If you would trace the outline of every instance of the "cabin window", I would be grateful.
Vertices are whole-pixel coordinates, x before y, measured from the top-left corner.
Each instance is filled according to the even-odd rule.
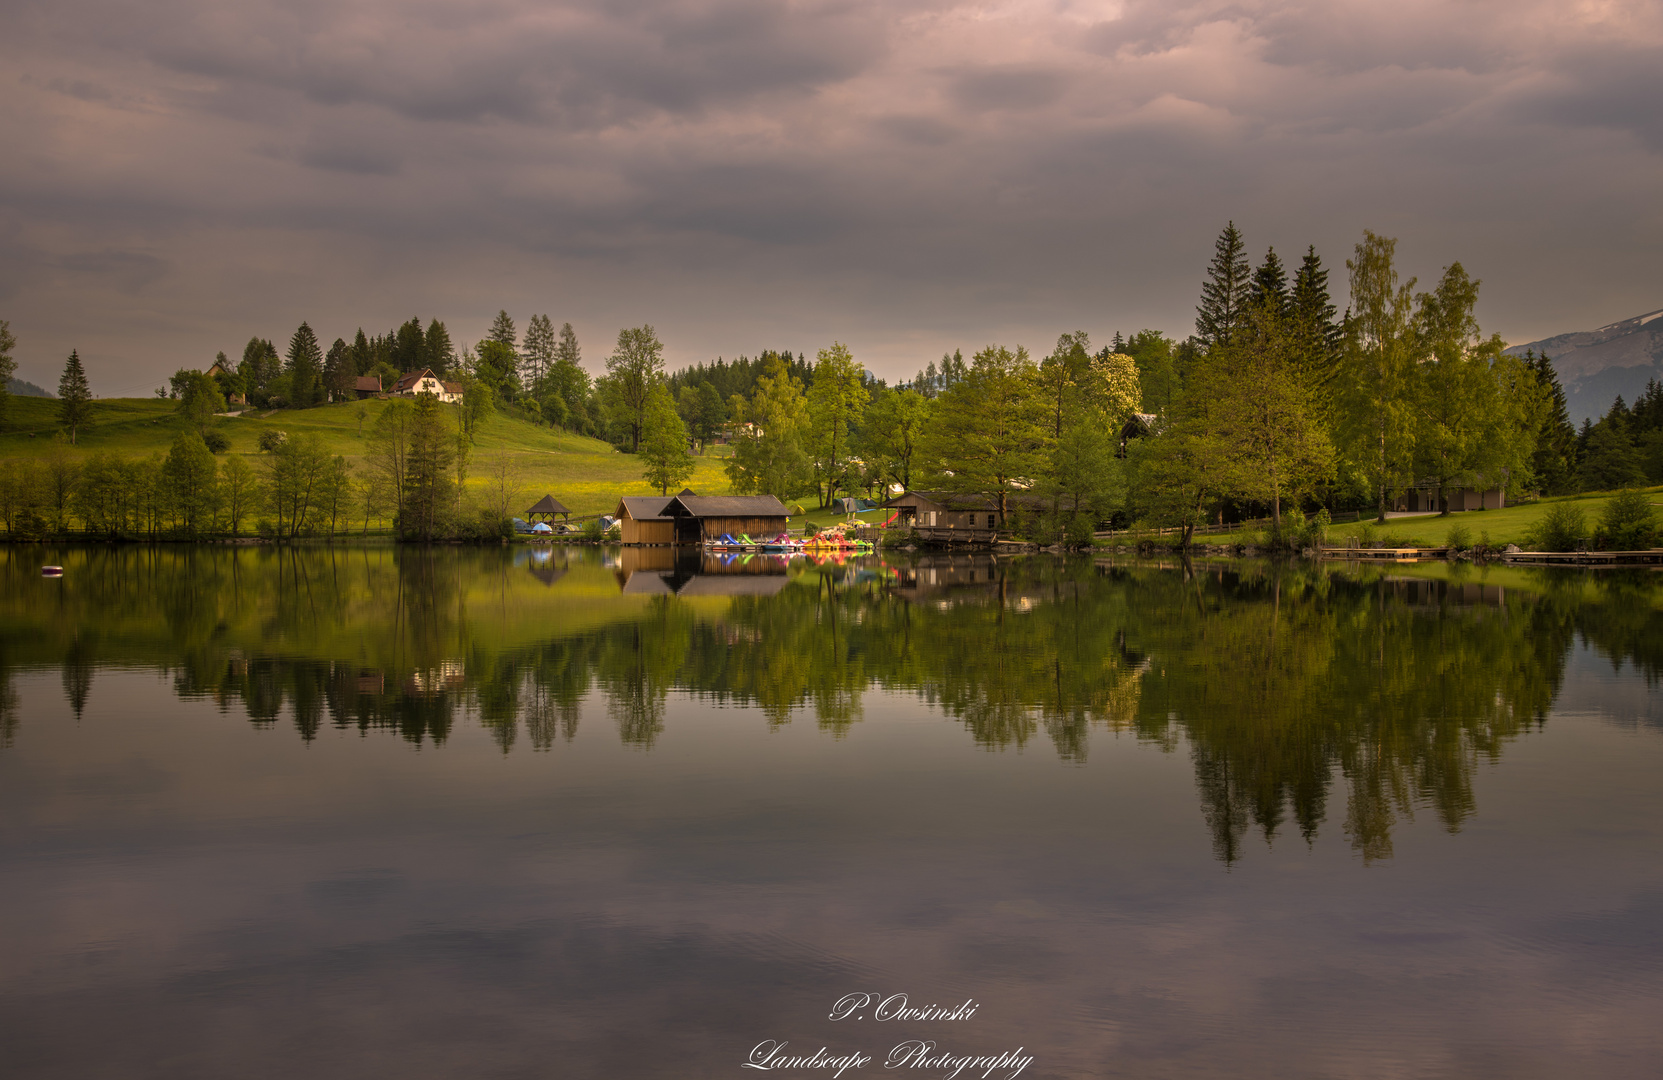
[[[995,523],[996,519],[994,514],[989,514],[987,517],[987,527],[991,529],[995,527]]]

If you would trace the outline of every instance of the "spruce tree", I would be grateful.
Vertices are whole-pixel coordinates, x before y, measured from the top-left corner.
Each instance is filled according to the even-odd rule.
[[[556,335],[548,315],[538,314],[531,318],[525,336],[522,350],[523,378],[528,385],[535,385],[551,370],[557,348]]]
[[[402,373],[414,372],[431,365],[427,362],[427,344],[419,318],[414,317],[399,326],[390,336],[392,340],[392,365]]]
[[[424,340],[424,366],[431,368],[442,379],[450,374],[455,364],[454,347],[445,324],[435,318],[430,321]]]
[[[292,337],[287,356],[291,403],[296,406],[305,407],[315,404],[321,399],[323,390],[322,381],[323,356],[316,336],[308,323],[303,322]]]
[[[1287,277],[1284,266],[1272,247],[1268,250],[1264,261],[1254,272],[1248,291],[1249,303],[1257,308],[1269,300],[1273,311],[1281,316],[1287,314],[1290,304]]]
[[[1249,267],[1241,234],[1231,220],[1215,242],[1215,256],[1208,268],[1208,276],[1202,287],[1201,302],[1198,306],[1196,325],[1198,336],[1204,346],[1228,345],[1233,331],[1243,318],[1249,285]]]
[[[1288,343],[1294,364],[1310,398],[1315,415],[1331,432],[1335,395],[1335,379],[1338,372],[1343,335],[1328,288],[1328,274],[1313,246],[1309,246],[1295,275],[1289,303],[1289,328]]]
[[[351,347],[342,338],[337,338],[326,355],[323,366],[323,381],[332,399],[346,400],[352,396],[356,374]]]
[[[1538,357],[1527,352],[1525,360],[1548,397],[1547,415],[1540,430],[1533,458],[1533,469],[1544,494],[1564,494],[1574,489],[1577,469],[1577,430],[1568,417],[1567,398],[1550,359],[1545,353]]]
[[[72,350],[60,379],[59,388],[59,418],[68,430],[70,444],[75,445],[78,428],[86,424],[90,413],[91,393],[82,363],[78,356],[78,351]]]
[[[517,334],[514,321],[505,310],[499,310],[487,335],[488,339],[502,343],[512,349],[517,348]]]

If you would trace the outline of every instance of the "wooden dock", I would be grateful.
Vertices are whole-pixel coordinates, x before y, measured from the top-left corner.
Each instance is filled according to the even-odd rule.
[[[1502,558],[1508,564],[1561,565],[1601,567],[1663,565],[1663,549],[1652,549],[1641,551],[1557,552],[1516,552],[1504,554]]]

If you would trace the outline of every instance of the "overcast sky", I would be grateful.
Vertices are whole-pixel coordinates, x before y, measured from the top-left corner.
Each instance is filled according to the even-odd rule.
[[[1098,341],[1146,326],[1185,336],[1215,235],[1234,218],[1257,260],[1271,244],[1289,261],[1315,243],[1344,305],[1344,260],[1365,227],[1399,238],[1400,268],[1428,283],[1453,259],[1483,280],[1480,322],[1517,343],[1663,307],[1663,3],[1616,0],[1376,0],[1324,3],[654,0],[241,0],[7,0],[0,17],[0,312],[13,324],[22,376],[53,387],[68,349],[79,348],[98,393],[146,393],[177,366],[200,367],[258,334],[280,342],[307,319],[325,341],[419,316],[444,318],[457,340],[477,341],[498,308],[575,323],[590,368],[600,367],[620,326],[652,322],[673,365],[771,348],[813,351],[839,338],[881,376],[907,375],[944,351],[997,341],[1046,352],[1060,332],[1084,328]]]

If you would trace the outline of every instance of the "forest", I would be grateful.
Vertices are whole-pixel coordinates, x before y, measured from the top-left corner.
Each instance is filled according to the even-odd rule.
[[[540,425],[605,440],[638,460],[641,478],[663,493],[683,486],[701,455],[719,454],[730,490],[828,506],[845,494],[880,499],[907,488],[984,501],[1010,535],[1045,542],[1085,543],[1106,524],[1172,529],[1186,546],[1199,526],[1265,518],[1274,543],[1289,544],[1326,516],[1348,510],[1384,518],[1407,491],[1440,508],[1457,489],[1501,490],[1509,500],[1582,491],[1612,491],[1663,482],[1663,387],[1654,381],[1632,406],[1618,399],[1603,418],[1573,427],[1549,356],[1514,355],[1476,319],[1481,284],[1453,261],[1427,292],[1399,274],[1396,241],[1367,231],[1345,261],[1345,296],[1336,299],[1327,268],[1313,246],[1290,268],[1272,247],[1254,266],[1234,222],[1222,229],[1201,285],[1193,334],[1180,341],[1150,328],[1096,346],[1083,331],[1063,333],[1043,356],[1015,343],[952,351],[893,384],[875,376],[839,341],[808,355],[779,349],[667,371],[663,344],[652,325],[621,329],[601,375],[590,377],[573,325],[535,314],[522,333],[504,310],[481,341],[456,348],[443,321],[414,318],[384,333],[336,338],[327,349],[304,322],[284,348],[252,337],[237,362],[220,353],[208,372],[181,368],[156,395],[172,402],[184,426],[165,459],[76,456],[77,434],[89,421],[92,396],[79,355],[71,353],[58,386],[58,439],[71,447],[45,463],[23,463],[0,486],[0,515],[11,535],[238,535],[251,523],[275,538],[334,534],[348,504],[386,507],[401,537],[498,536],[509,507],[461,498],[478,426],[497,411]],[[252,469],[207,421],[231,407],[295,411],[390,390],[401,375],[427,368],[444,382],[448,402],[403,399],[378,414],[359,454],[331,454],[304,439],[272,441]],[[11,376],[13,335],[0,321],[0,363]]]

